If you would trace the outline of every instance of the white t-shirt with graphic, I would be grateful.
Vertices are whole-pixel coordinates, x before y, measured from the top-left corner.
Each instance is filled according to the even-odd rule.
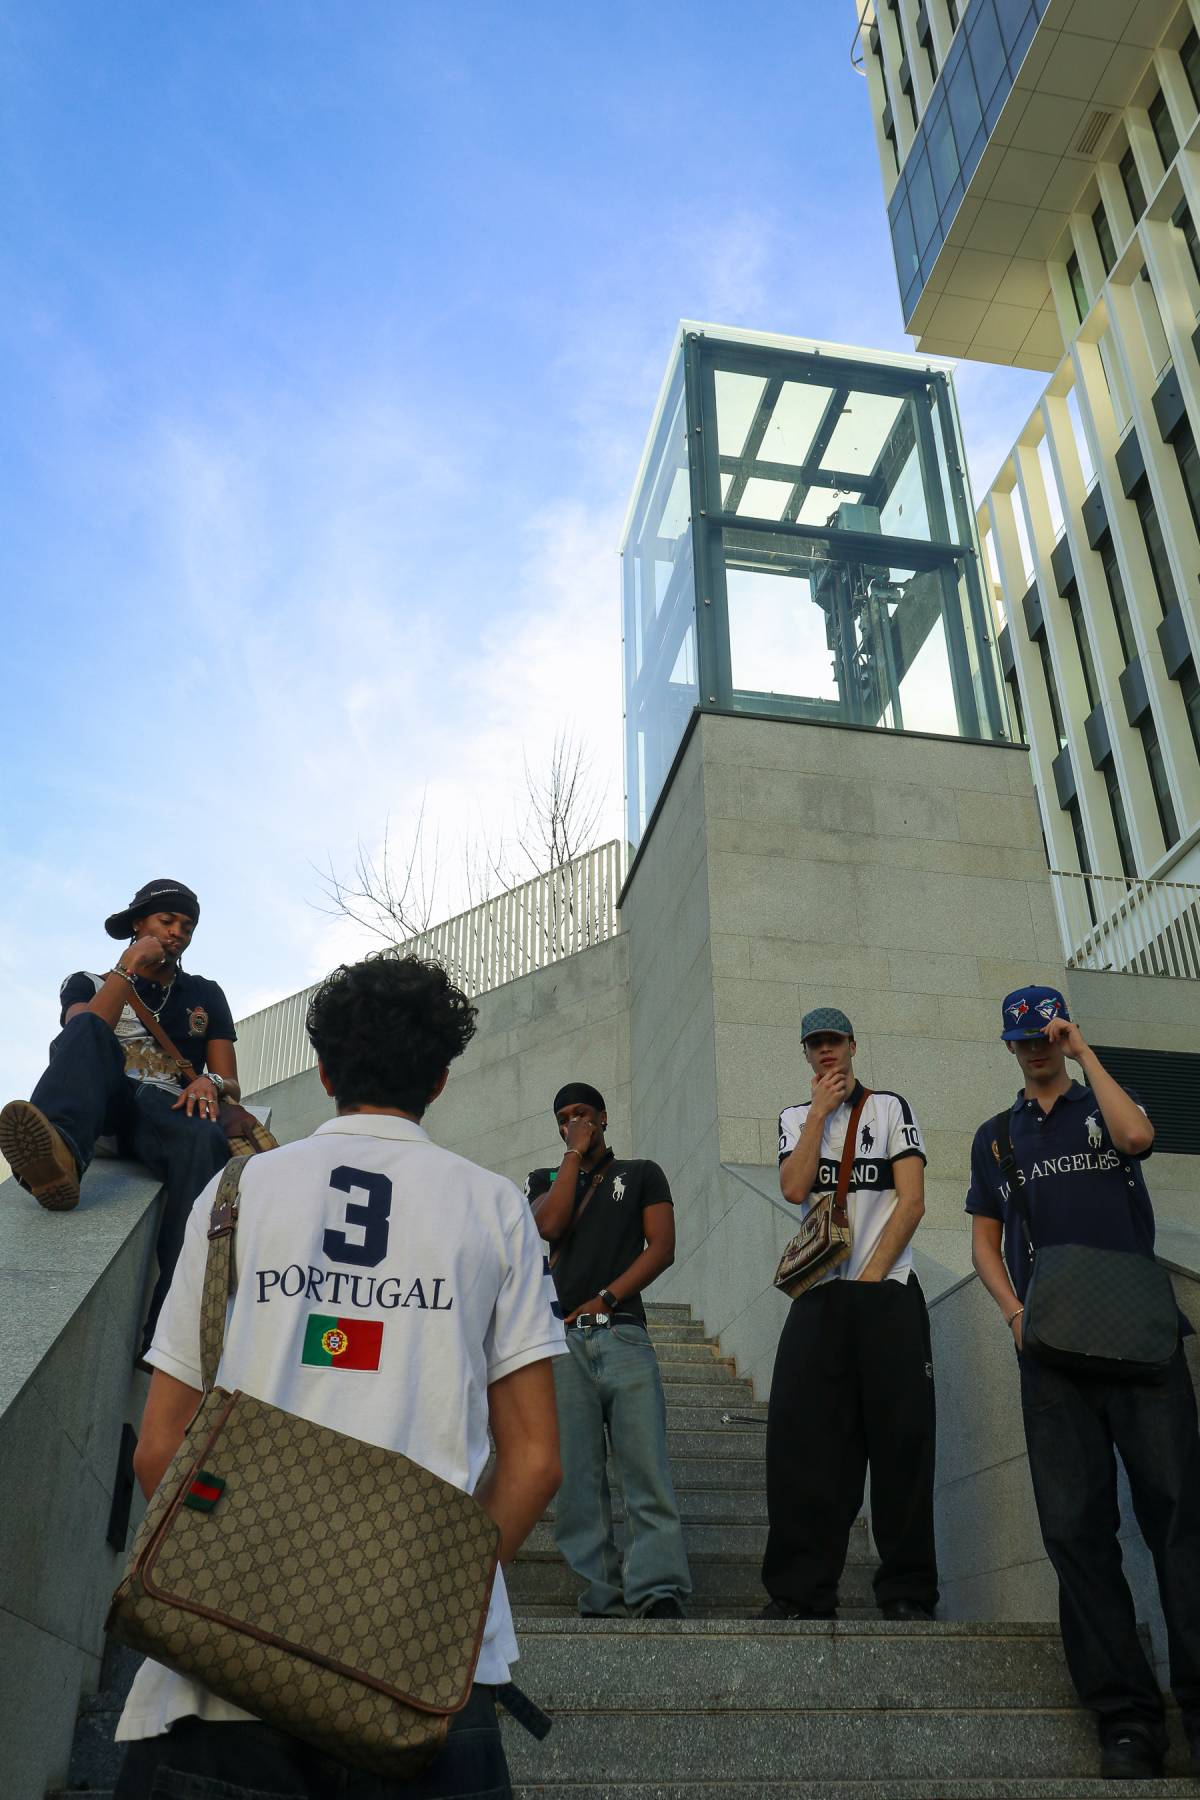
[[[417,1123],[389,1115],[353,1114],[327,1122],[311,1137],[251,1159],[243,1171],[236,1253],[238,1277],[216,1380],[348,1435],[401,1452],[467,1492],[474,1492],[488,1460],[487,1387],[529,1363],[566,1352],[564,1330],[553,1311],[554,1289],[528,1205],[512,1183],[434,1145]],[[147,1360],[197,1390],[201,1388],[199,1318],[215,1178],[195,1201],[181,1254]],[[148,1659],[135,1678],[117,1733],[118,1741],[159,1735],[181,1716],[233,1721],[250,1715]],[[476,1674],[480,1682],[503,1683],[518,1653],[503,1576],[497,1573]]]
[[[918,1156],[927,1162],[921,1130],[908,1102],[896,1093],[871,1091],[866,1099],[860,1116],[847,1204],[851,1235],[851,1255],[820,1280],[855,1280],[870,1262],[898,1199],[893,1179],[893,1165],[907,1156]],[[850,1116],[859,1088],[858,1083],[845,1101],[824,1120],[818,1168],[812,1192],[814,1196],[835,1190]],[[780,1117],[779,1163],[783,1163],[798,1142],[810,1109],[811,1101],[785,1108]],[[913,1266],[911,1239],[889,1272],[888,1278],[906,1282]],[[801,1204],[801,1216],[806,1216],[812,1199]]]

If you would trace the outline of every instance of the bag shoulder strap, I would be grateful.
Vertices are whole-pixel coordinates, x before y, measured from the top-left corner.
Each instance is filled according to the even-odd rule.
[[[231,1158],[222,1172],[210,1215],[208,1246],[201,1305],[200,1336],[202,1382],[205,1394],[212,1391],[223,1348],[228,1302],[237,1285],[234,1241],[239,1215],[239,1190],[243,1170],[250,1157],[244,1155]]]
[[[588,1187],[577,1203],[570,1222],[554,1246],[549,1257],[549,1265],[552,1271],[559,1261],[568,1242],[577,1229],[584,1213],[613,1163],[614,1159],[610,1155],[594,1173]]]
[[[1019,1180],[1011,1136],[1011,1108],[1006,1108],[991,1119],[989,1127],[998,1155],[998,1162],[1001,1178],[1009,1183],[1009,1196],[1023,1226],[1031,1254],[1035,1251],[1031,1215],[1023,1184]]]
[[[859,1096],[852,1109],[847,1125],[832,1209],[833,1222],[841,1229],[848,1229],[848,1212],[846,1201],[857,1143],[858,1123],[866,1101],[872,1091],[862,1088]]]
[[[141,1024],[148,1030],[159,1046],[179,1067],[180,1073],[186,1076],[189,1084],[198,1078],[197,1072],[189,1060],[180,1053],[151,1011],[147,1008],[130,982],[126,1003],[130,1005]]]

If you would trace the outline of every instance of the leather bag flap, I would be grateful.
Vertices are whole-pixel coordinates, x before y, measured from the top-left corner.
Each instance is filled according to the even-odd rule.
[[[361,1442],[244,1394],[214,1391],[205,1401],[185,1443],[186,1465],[172,1502],[133,1571],[150,1595],[346,1675],[424,1712],[451,1714],[467,1702],[488,1610],[497,1561],[499,1529],[472,1497],[399,1453]],[[199,1470],[224,1484],[212,1510],[195,1510],[184,1502]]]

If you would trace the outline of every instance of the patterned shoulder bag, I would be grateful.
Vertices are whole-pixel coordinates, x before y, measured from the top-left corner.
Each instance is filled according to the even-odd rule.
[[[784,1250],[774,1278],[774,1285],[793,1300],[851,1256],[851,1233],[846,1202],[857,1141],[858,1124],[869,1091],[864,1088],[851,1111],[847,1126],[835,1192],[824,1192],[812,1200],[800,1230]]]

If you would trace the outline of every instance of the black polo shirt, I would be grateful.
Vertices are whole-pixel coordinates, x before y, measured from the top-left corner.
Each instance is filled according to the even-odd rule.
[[[647,1207],[660,1203],[673,1204],[667,1179],[658,1164],[647,1160],[618,1160],[610,1150],[602,1161],[603,1178],[577,1225],[573,1228],[552,1274],[564,1317],[618,1279],[639,1256],[647,1243],[642,1216]],[[559,1171],[553,1167],[531,1170],[524,1191],[531,1204],[549,1191]],[[621,1300],[617,1315],[645,1324],[645,1309],[640,1295]],[[575,1207],[590,1187],[596,1169],[578,1174]]]
[[[1008,1118],[1017,1180],[1021,1181],[1037,1245],[1073,1243],[1154,1255],[1155,1219],[1140,1164],[1151,1151],[1136,1157],[1116,1150],[1093,1091],[1075,1081],[1045,1114],[1039,1104],[1019,1093]],[[976,1132],[971,1151],[971,1181],[965,1211],[1003,1221],[1004,1255],[1017,1297],[1024,1301],[1032,1266],[1024,1225],[999,1170],[999,1150],[988,1122]]]
[[[163,986],[139,976],[135,978],[135,991],[146,1007],[157,1014],[159,1024],[180,1055],[187,1058],[200,1073],[206,1067],[208,1043],[212,1040],[236,1041],[236,1033],[229,1003],[217,983],[180,969],[168,992]],[[115,1030],[125,1055],[127,1076],[178,1091],[178,1083],[157,1044],[129,1006],[124,1006]],[[80,971],[68,977],[60,988],[60,1025],[71,1006],[91,1003],[105,979],[103,975]]]

